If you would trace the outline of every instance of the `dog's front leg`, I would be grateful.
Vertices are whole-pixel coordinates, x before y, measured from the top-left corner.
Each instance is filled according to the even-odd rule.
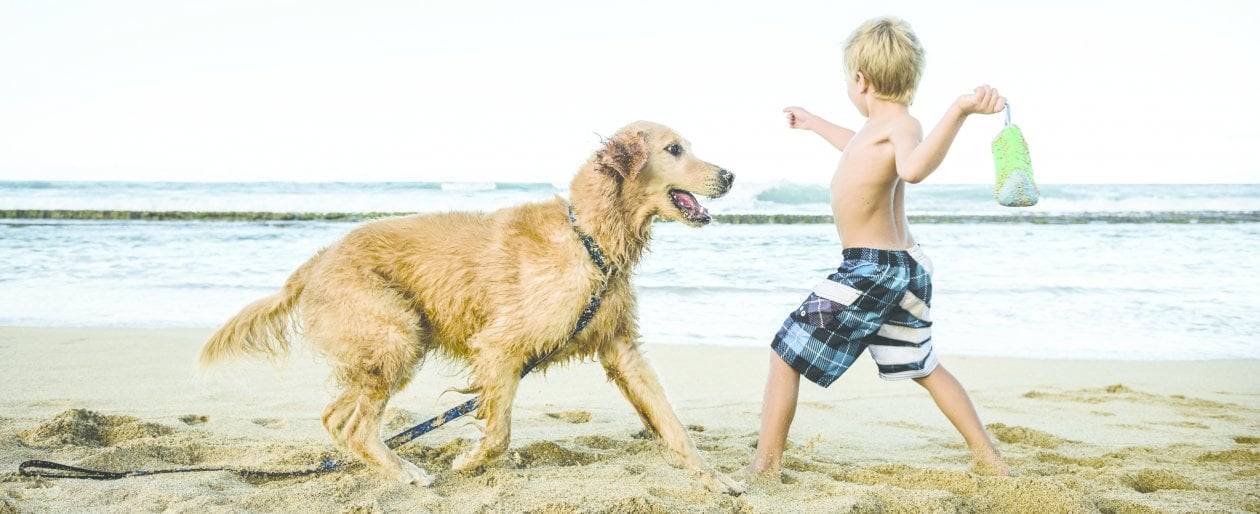
[[[510,440],[512,404],[520,381],[521,363],[515,361],[510,355],[500,354],[488,355],[482,354],[475,357],[474,368],[476,384],[481,390],[476,417],[485,421],[483,437],[474,447],[458,456],[452,463],[452,468],[457,471],[468,471],[476,469],[492,459],[500,455],[507,449]]]
[[[635,345],[628,338],[606,344],[600,351],[600,359],[609,377],[619,388],[637,411],[647,427],[657,435],[665,445],[687,469],[699,473],[700,478],[707,488],[713,491],[737,495],[745,492],[746,486],[711,468],[701,456],[668,402],[659,380]]]

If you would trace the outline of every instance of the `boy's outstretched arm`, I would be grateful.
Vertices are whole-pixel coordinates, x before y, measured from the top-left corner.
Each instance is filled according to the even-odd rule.
[[[789,127],[813,131],[839,150],[843,151],[856,132],[852,130],[841,127],[811,113],[800,107],[791,106],[783,109],[787,116]]]
[[[897,173],[901,179],[911,183],[917,183],[922,181],[939,167],[968,115],[973,114],[993,114],[1005,108],[1005,99],[998,95],[998,91],[986,85],[977,87],[974,94],[962,95],[953,103],[936,127],[920,142],[922,130],[917,123],[909,124],[903,129],[894,131],[891,137],[891,141],[894,147]]]

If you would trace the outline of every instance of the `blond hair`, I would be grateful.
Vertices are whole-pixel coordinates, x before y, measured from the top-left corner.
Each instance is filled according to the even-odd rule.
[[[912,102],[925,65],[925,52],[917,37],[907,23],[897,18],[884,17],[870,20],[862,24],[849,37],[844,46],[844,62],[847,80],[855,80],[859,72],[865,76],[877,98],[907,104]]]

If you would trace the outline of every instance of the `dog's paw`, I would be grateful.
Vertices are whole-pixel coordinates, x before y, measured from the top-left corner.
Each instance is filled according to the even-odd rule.
[[[452,463],[452,469],[457,472],[471,472],[476,470],[484,464],[484,459],[478,456],[476,450],[472,449],[462,453],[455,458]]]
[[[402,468],[398,478],[401,483],[424,487],[429,487],[433,485],[435,479],[425,471],[409,461],[401,460]]]
[[[722,473],[714,471],[710,473],[702,473],[701,478],[705,485],[710,491],[723,493],[735,496],[740,495],[747,491],[747,485],[742,482],[734,480]]]

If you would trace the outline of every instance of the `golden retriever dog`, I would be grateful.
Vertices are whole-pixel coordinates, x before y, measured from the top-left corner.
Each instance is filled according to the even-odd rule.
[[[688,141],[663,125],[640,121],[619,129],[585,162],[571,183],[571,196],[489,212],[452,212],[385,219],[362,225],[300,266],[277,293],[251,303],[210,337],[200,356],[202,366],[236,355],[275,357],[288,352],[290,334],[297,332],[331,363],[341,394],[323,410],[323,424],[339,448],[388,476],[405,483],[430,485],[432,477],[388,448],[381,439],[382,415],[391,396],[406,386],[424,358],[436,352],[466,364],[471,376],[467,390],[481,393],[476,417],[484,421],[483,438],[452,462],[456,471],[474,470],[503,453],[509,446],[512,403],[526,363],[559,348],[540,368],[594,357],[637,411],[643,423],[684,467],[698,474],[707,488],[738,495],[745,487],[710,467],[699,453],[672,408],[658,379],[640,352],[635,293],[629,279],[649,240],[655,216],[701,227],[711,218],[694,196],[719,197],[731,189],[733,174],[694,156]],[[569,337],[592,296],[602,292],[602,305],[574,339]],[[613,271],[605,276],[588,251],[579,234],[593,238]]]

